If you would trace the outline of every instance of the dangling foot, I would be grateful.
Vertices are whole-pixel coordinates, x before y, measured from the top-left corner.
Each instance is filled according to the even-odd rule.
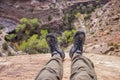
[[[65,54],[64,53],[58,46],[58,42],[56,37],[53,33],[49,33],[46,37],[46,41],[47,41],[49,47],[52,54],[52,56],[58,54],[56,55],[60,55],[63,60],[65,58]]]
[[[70,51],[70,54],[69,54],[71,58],[73,57],[74,53],[82,54],[83,52],[83,45],[85,41],[85,32],[79,31],[78,30],[74,36],[73,46]]]

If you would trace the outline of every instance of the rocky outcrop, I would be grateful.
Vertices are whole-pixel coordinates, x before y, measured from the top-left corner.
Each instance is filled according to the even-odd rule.
[[[9,16],[9,18],[14,20],[16,21],[20,21],[18,20],[24,17],[31,18],[38,18],[41,23],[42,26],[46,27],[48,24],[50,28],[53,27],[51,28],[55,27],[55,30],[57,28],[56,27],[60,27],[58,28],[57,29],[61,29],[62,25],[62,21],[63,13],[61,12],[68,12],[74,9],[78,9],[79,11],[84,5],[87,9],[89,7],[88,5],[92,4],[94,8],[95,7],[98,5],[99,5],[99,6],[104,4],[109,1],[107,0],[100,0],[100,2],[98,2],[91,0],[76,0],[74,1],[70,0],[66,1],[62,0],[47,0],[43,1],[35,0],[10,0],[12,1],[6,0],[1,0],[0,3],[0,18],[1,16],[4,17],[2,16],[6,17]],[[49,17],[52,17],[51,21],[50,19],[49,21]],[[61,31],[59,30],[57,30],[57,31]]]
[[[90,23],[90,33],[94,33],[92,34],[97,37],[98,36],[104,37],[107,36],[111,35],[112,36],[113,34],[113,38],[115,35],[117,39],[117,36],[114,34],[119,34],[120,28],[119,29],[120,23],[120,9],[119,11],[120,5],[119,3],[120,1],[114,0],[116,1],[112,1],[107,4],[101,8],[96,10],[92,15]],[[108,41],[107,39],[104,41]],[[112,37],[107,37],[110,38]],[[118,40],[117,42],[119,42]]]
[[[0,23],[3,27],[3,29],[6,33],[11,32],[16,28],[17,22],[14,20],[8,18],[0,17]]]
[[[1,34],[0,35],[0,56],[6,56],[10,55],[8,56],[13,55],[17,54],[17,53],[11,46],[7,45],[8,49],[6,50],[3,49],[3,44],[6,43],[5,38],[5,37],[7,34],[2,30],[0,30]]]
[[[116,0],[113,0],[107,3],[107,4],[100,8],[95,10],[95,12],[93,12],[90,20],[90,30],[89,34],[90,33],[88,37],[87,36],[87,41],[86,41],[89,45],[89,43],[93,43],[92,47],[94,45],[98,45],[102,43],[106,43],[109,48],[110,46],[110,51],[109,49],[104,48],[106,46],[103,46],[103,49],[104,49],[105,49],[105,51],[104,53],[111,54],[115,54],[120,55],[120,36],[117,35],[120,35],[120,8],[119,10],[120,6],[120,1]],[[99,54],[99,50],[101,50],[101,47],[99,47],[97,51],[98,51]],[[111,46],[114,50],[112,52],[111,50]],[[94,50],[88,50],[91,51],[96,51]],[[104,50],[103,50],[101,51],[104,51]]]

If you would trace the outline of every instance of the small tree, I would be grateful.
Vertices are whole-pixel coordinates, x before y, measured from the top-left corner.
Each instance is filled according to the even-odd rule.
[[[5,39],[9,41],[14,41],[16,36],[16,34],[10,34],[6,36],[5,35]]]
[[[17,36],[16,34],[17,40],[26,40],[31,36],[34,34],[37,34],[35,33],[39,34],[38,29],[40,24],[37,18],[31,19],[23,18],[20,20],[20,24],[18,25],[16,29],[16,32]],[[23,37],[23,35],[24,35],[24,36]]]
[[[4,50],[8,50],[8,46],[6,42],[5,41],[2,45],[2,47]]]

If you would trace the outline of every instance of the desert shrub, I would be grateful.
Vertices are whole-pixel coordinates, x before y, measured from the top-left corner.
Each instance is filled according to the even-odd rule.
[[[40,30],[38,28],[40,24],[37,18],[31,19],[23,18],[20,20],[20,24],[17,26],[16,31],[17,37],[16,35],[18,41],[19,40],[26,40],[27,39],[32,35],[36,33],[39,34],[38,30]]]
[[[77,18],[80,17],[81,14],[79,13],[80,12],[76,13],[75,17]]]
[[[26,26],[26,24],[19,24],[21,25],[17,25],[16,30],[17,33],[21,31],[25,30]]]
[[[23,40],[25,41],[21,41],[23,42],[21,43],[19,48],[21,49],[19,50],[22,50],[30,54],[31,54],[35,53],[33,54],[38,53],[43,53],[48,52],[48,48],[45,38],[38,38],[40,37],[36,34],[34,34],[34,35],[30,37],[27,41]]]
[[[88,14],[84,17],[84,20],[87,20],[91,18],[91,16],[92,15]]]
[[[79,11],[75,9],[73,10],[72,11],[72,15],[76,15],[78,12]]]
[[[96,0],[94,1],[99,2],[101,0]]]
[[[2,27],[4,26],[0,25],[0,30],[4,28]]]
[[[73,41],[73,36],[76,31],[74,29],[72,30],[68,30],[63,33],[63,39],[67,39],[67,41],[68,43]]]
[[[33,30],[40,25],[40,24],[37,18],[32,19],[22,18],[20,21],[20,25],[17,26],[16,32],[17,32],[22,29],[22,30],[26,28],[26,29]]]
[[[32,19],[29,19],[29,23],[32,27],[33,29],[39,26],[40,24],[38,19],[36,18]]]
[[[44,29],[45,30],[41,30],[40,33],[42,38],[45,38],[48,33],[48,31]]]
[[[48,17],[48,21],[51,21],[52,20],[52,16],[50,14]]]
[[[89,4],[87,10],[87,14],[91,14],[93,11],[93,6],[94,8],[93,4]]]
[[[30,47],[27,51],[28,54],[37,54],[38,53],[35,49],[31,48]]]
[[[23,19],[20,19],[20,24],[29,24],[29,19],[25,18],[21,18]]]
[[[37,51],[40,53],[44,53],[48,52],[48,46],[46,41],[44,37],[42,40],[41,38],[36,46],[37,46]]]
[[[73,21],[74,21],[75,17],[78,12],[77,10],[73,10],[69,13],[64,13],[63,21],[64,27],[65,30],[69,30],[74,29],[72,25]]]
[[[68,14],[64,14],[63,21],[64,29],[68,29],[67,24],[69,23],[68,20]]]
[[[58,37],[58,41],[61,45],[62,46],[66,47],[66,46],[70,45],[73,41],[73,37],[76,31],[77,30],[71,29],[73,30],[68,30],[64,31],[61,37]]]
[[[112,46],[116,49],[119,49],[119,45],[116,43],[110,42],[112,43],[108,43],[108,46]]]
[[[6,42],[5,41],[2,45],[2,47],[4,50],[8,50],[8,46]]]
[[[6,39],[10,41],[15,41],[14,44],[16,41],[17,47],[16,46],[17,50],[21,50],[26,52],[30,54],[43,53],[48,52],[48,48],[45,38],[48,33],[48,32],[46,29],[42,30],[41,30],[38,28],[40,24],[38,20],[39,19],[34,18],[36,19],[31,19],[23,18],[20,20],[20,24],[18,25],[14,34],[13,33],[6,36]]]
[[[14,41],[16,36],[16,34],[7,34],[9,35],[5,36],[5,39],[8,41]]]
[[[86,11],[86,6],[82,6],[81,10],[80,11],[83,15]]]
[[[119,49],[119,45],[118,44],[114,44],[115,49]]]
[[[28,31],[27,29],[25,32],[26,35],[29,35],[30,33],[29,29]]]
[[[0,34],[2,34],[2,31],[0,31]]]
[[[115,43],[112,42],[108,43],[108,46],[113,46],[114,44]]]
[[[14,56],[9,50],[8,52],[8,56]]]
[[[91,9],[91,12],[93,12],[96,8],[94,5]]]

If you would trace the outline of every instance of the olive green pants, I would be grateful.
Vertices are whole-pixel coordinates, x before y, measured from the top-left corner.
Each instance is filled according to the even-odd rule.
[[[73,57],[72,58],[71,73],[70,80],[97,80],[97,78],[95,72],[93,63],[87,58],[79,54],[75,53]],[[63,72],[63,62],[62,58],[58,55],[54,55],[51,59],[44,67],[39,73],[36,78],[35,80],[62,80]]]

